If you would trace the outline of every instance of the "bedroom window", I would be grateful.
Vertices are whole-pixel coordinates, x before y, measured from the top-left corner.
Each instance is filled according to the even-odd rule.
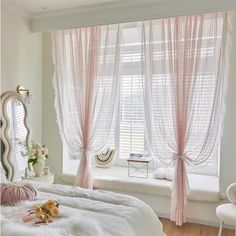
[[[141,28],[139,23],[122,24],[122,39],[120,61],[120,76],[119,85],[117,88],[119,96],[118,114],[114,123],[107,146],[113,147],[118,150],[118,160],[116,164],[123,166],[127,166],[127,162],[126,160],[129,156],[130,152],[147,152],[147,147],[145,143],[144,114],[143,106],[142,89],[143,89],[142,82],[141,59],[142,61],[141,48]],[[196,88],[201,88],[201,92],[200,96],[204,102],[214,100],[214,75],[211,71],[211,68],[202,67],[201,74],[197,75],[205,80],[197,80]],[[203,174],[216,175],[218,174],[218,162],[220,154],[220,143],[217,149],[207,161],[201,165],[196,167],[188,167],[190,172]],[[154,76],[152,87],[153,92],[155,97],[159,99],[162,97],[157,94],[165,93],[168,97],[168,92],[170,89],[172,82],[169,75],[157,70]],[[204,42],[199,54],[198,57],[208,57],[214,59],[214,52],[217,45],[208,44],[209,36],[203,34],[201,40]],[[154,42],[154,49],[155,48],[153,61],[159,65],[168,59],[161,49],[163,44],[167,44],[168,42],[158,40]],[[71,166],[75,167],[73,172],[77,172],[77,160],[64,151],[64,172],[69,169],[71,174]],[[208,108],[206,104],[206,111],[196,109],[194,111],[196,119],[194,122],[197,128],[198,124],[197,117],[203,117]],[[158,118],[160,107],[157,106],[153,108],[156,112],[156,117]],[[171,123],[171,114],[165,118],[166,123]],[[221,35],[212,34],[210,37],[215,37],[220,39]],[[170,128],[167,135],[174,136]],[[165,84],[166,91],[161,90],[163,84]],[[157,161],[157,165],[164,166],[161,162]],[[193,133],[192,135],[197,137],[200,133]],[[164,105],[165,105],[165,101],[158,103]],[[69,164],[68,160],[70,160],[74,164]],[[189,51],[189,55],[191,58],[191,51]],[[183,41],[189,39],[179,39]],[[110,63],[106,61],[100,63]]]

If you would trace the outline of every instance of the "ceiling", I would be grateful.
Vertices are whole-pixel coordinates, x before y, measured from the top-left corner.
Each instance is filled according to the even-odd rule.
[[[7,4],[23,10],[28,13],[32,14],[33,13],[40,13],[50,11],[55,11],[69,9],[87,6],[97,5],[106,3],[119,2],[125,2],[125,0],[3,0],[3,2]]]

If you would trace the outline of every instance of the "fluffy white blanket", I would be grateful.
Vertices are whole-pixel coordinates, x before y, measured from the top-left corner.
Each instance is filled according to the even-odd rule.
[[[142,201],[130,196],[105,191],[93,190],[87,190],[76,187],[61,185],[48,185],[31,182],[39,191],[36,201],[25,201],[15,206],[6,206],[2,207],[1,215],[2,235],[9,236],[73,236],[129,236],[164,236],[161,224],[158,218],[151,208]],[[60,204],[60,216],[52,223],[38,227],[34,227],[19,220],[11,216],[16,216],[20,213],[24,213],[31,207],[43,203],[49,199],[56,199]]]

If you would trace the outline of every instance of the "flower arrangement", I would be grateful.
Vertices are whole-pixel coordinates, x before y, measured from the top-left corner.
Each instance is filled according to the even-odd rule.
[[[59,213],[58,207],[59,209],[59,203],[57,201],[53,200],[49,200],[44,204],[40,206],[37,206],[34,210],[34,212],[37,218],[44,222],[48,222],[53,221],[50,219],[57,217]]]
[[[32,165],[35,165],[36,163],[41,161],[45,161],[46,158],[50,158],[48,156],[48,149],[44,146],[46,145],[41,146],[40,144],[33,142],[32,141],[32,146],[28,148],[27,149],[29,157],[28,162],[28,163],[32,163]]]
[[[55,200],[48,200],[47,202],[28,211],[29,212],[28,215],[23,217],[23,222],[28,222],[34,220],[34,225],[37,225],[49,223],[53,222],[53,220],[52,219],[57,217],[59,214],[59,203]]]

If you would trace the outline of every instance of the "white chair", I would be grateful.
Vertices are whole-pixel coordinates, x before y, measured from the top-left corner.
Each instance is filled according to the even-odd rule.
[[[217,207],[216,209],[216,213],[218,217],[220,220],[220,227],[219,231],[218,236],[221,236],[222,234],[222,230],[224,222],[225,223],[231,225],[235,227],[235,236],[236,236],[236,183],[232,184],[227,188],[227,189],[226,193],[228,198],[231,203],[223,204]]]

